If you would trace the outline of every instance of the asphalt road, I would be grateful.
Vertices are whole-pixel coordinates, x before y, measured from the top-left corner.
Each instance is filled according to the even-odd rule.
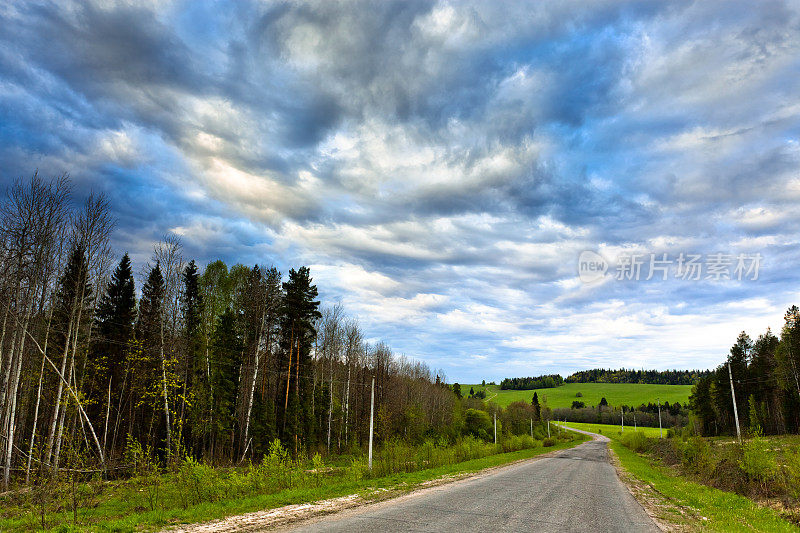
[[[477,477],[424,490],[402,497],[297,524],[291,531],[310,532],[352,532],[393,531],[456,532],[498,531],[587,532],[655,532],[660,530],[618,478],[608,456],[607,439],[602,437],[548,457],[514,464]]]

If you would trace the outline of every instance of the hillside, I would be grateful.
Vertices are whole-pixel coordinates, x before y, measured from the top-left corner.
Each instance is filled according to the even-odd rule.
[[[657,397],[663,402],[667,401],[671,404],[677,402],[686,404],[692,389],[691,385],[626,384],[593,383],[569,383],[555,388],[535,389],[542,403],[546,399],[547,403],[551,408],[564,407],[570,407],[575,399],[582,401],[588,406],[597,405],[604,396],[610,405],[620,405],[637,406],[651,402],[655,404]],[[486,385],[487,398],[503,407],[515,401],[522,400],[530,402],[535,390],[500,390],[499,385]],[[462,393],[466,396],[472,386],[476,392],[484,387],[479,384],[467,384],[461,386]],[[575,396],[580,392],[582,397]]]

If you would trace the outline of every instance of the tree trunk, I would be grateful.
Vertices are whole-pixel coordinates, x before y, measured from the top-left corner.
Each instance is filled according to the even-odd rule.
[[[249,428],[256,385],[258,375],[260,350],[259,349],[260,340],[262,335],[266,313],[266,309],[263,310],[255,345],[254,366],[252,381],[250,389],[245,424],[243,444],[245,452],[243,452],[242,461],[248,448]]]
[[[166,364],[164,348],[164,331],[163,320],[160,320],[161,325],[160,330],[160,352],[162,376],[162,388],[164,403],[164,409],[166,425],[166,448],[168,461],[171,456],[171,429],[170,416],[166,375]]]
[[[292,326],[290,337],[290,346],[288,367],[288,371],[286,391],[283,426],[285,431],[286,421],[288,414],[288,405],[290,386],[292,366],[292,355],[293,345],[294,341],[293,336],[294,327]]]
[[[76,403],[79,414],[82,416],[89,428],[98,452],[103,468],[105,465],[105,456],[94,428],[84,410],[77,394],[72,387],[71,387],[57,367],[38,344],[31,336],[31,339],[50,366],[54,369],[61,381],[66,387],[67,391],[72,395],[74,400]],[[30,338],[30,333],[27,334]]]
[[[82,275],[78,275],[78,281],[80,288],[80,297],[77,301],[77,317],[75,325],[73,329],[72,354],[70,358],[70,366],[67,383],[68,388],[70,382],[77,384],[74,379],[75,375],[75,368],[78,342],[83,309],[84,305],[86,281]],[[57,472],[63,434],[64,420],[66,413],[66,407],[61,410],[57,437],[53,460],[53,467]],[[78,292],[76,289],[76,299]]]
[[[16,414],[18,390],[24,352],[25,341],[25,337],[33,308],[33,297],[31,297],[26,311],[22,328],[22,333],[23,337],[20,339],[18,353],[16,360],[16,365],[12,364],[13,370],[13,377],[7,392],[10,402],[7,409],[8,415],[6,438],[6,445],[4,471],[4,486],[7,491],[10,478],[10,469],[13,455],[14,441],[16,426]],[[14,362],[13,351],[11,360]]]
[[[345,421],[345,444],[347,447],[348,441],[348,431],[350,403],[350,387],[351,371],[351,367],[348,363],[348,372],[346,396]]]
[[[61,401],[63,390],[63,384],[61,380],[58,381],[52,420],[48,437],[47,449],[45,459],[45,463],[50,464],[56,438],[58,420],[60,415]],[[63,376],[66,371],[66,367],[69,354],[69,346],[72,338],[73,320],[72,315],[69,322],[67,334],[65,338],[65,342],[60,373]]]
[[[330,366],[330,380],[329,387],[330,391],[329,406],[327,430],[327,447],[328,455],[330,455],[331,437],[332,408],[333,404],[333,360],[331,357]]]

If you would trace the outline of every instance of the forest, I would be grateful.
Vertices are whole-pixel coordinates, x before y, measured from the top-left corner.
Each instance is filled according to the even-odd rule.
[[[0,209],[0,447],[4,487],[14,480],[28,482],[33,472],[57,472],[78,463],[109,475],[124,470],[130,449],[149,450],[163,464],[189,456],[213,465],[236,464],[263,456],[274,439],[280,439],[294,456],[319,451],[326,453],[361,447],[368,437],[371,393],[374,382],[375,436],[381,443],[398,436],[411,442],[425,438],[450,438],[462,430],[454,422],[459,402],[440,373],[434,373],[423,363],[395,355],[385,343],[369,344],[356,318],[348,316],[340,305],[322,306],[309,269],[301,266],[283,273],[268,264],[247,266],[214,261],[203,268],[184,257],[180,240],[169,235],[155,245],[149,262],[134,266],[126,253],[115,260],[110,243],[116,220],[104,195],[75,199],[68,176],[48,180],[36,175],[11,185]]]
[[[500,386],[500,390],[528,390],[544,388],[553,388],[562,385],[564,381],[561,375],[555,374],[532,377],[514,378],[506,378],[501,381]]]
[[[797,433],[800,428],[800,309],[796,306],[791,306],[784,315],[784,323],[778,337],[768,329],[754,341],[746,332],[741,332],[729,352],[726,362],[700,380],[694,387],[690,402],[698,432],[704,435],[736,434],[735,420],[737,414],[741,430],[753,434],[770,434]],[[736,400],[736,415],[731,390],[732,384]]]
[[[617,370],[607,369],[592,369],[573,373],[564,380],[567,383],[625,383],[681,385],[692,385],[709,374],[709,370],[667,370],[663,371],[653,370],[644,370],[622,369]]]

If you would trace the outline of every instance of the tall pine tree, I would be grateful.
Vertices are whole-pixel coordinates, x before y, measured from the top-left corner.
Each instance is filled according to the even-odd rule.
[[[196,262],[192,259],[183,271],[182,309],[184,324],[184,347],[181,365],[182,385],[179,424],[185,444],[198,455],[202,447],[202,437],[210,410],[210,372],[206,365],[205,357],[202,352],[204,343],[202,333],[203,298],[200,291],[198,269]]]
[[[116,428],[124,427],[124,414],[126,407],[123,402],[128,397],[129,379],[129,354],[134,332],[136,316],[136,301],[134,281],[129,257],[126,253],[113,273],[110,281],[98,305],[96,320],[96,335],[90,355],[90,363],[94,368],[97,379],[93,387],[93,392],[98,398],[96,404],[102,408],[100,419],[104,420],[104,440],[110,439],[112,451],[116,440]]]
[[[150,416],[142,420],[141,430],[147,427],[147,441],[156,448],[162,439],[168,449],[171,436],[171,416],[169,400],[169,388],[163,342],[165,282],[158,262],[151,270],[143,287],[136,330],[136,336],[141,345],[141,355],[137,372],[142,397],[140,403],[150,407],[146,411]]]
[[[280,421],[283,439],[292,442],[296,454],[299,448],[300,440],[309,440],[313,438],[311,407],[310,351],[316,335],[315,323],[321,316],[319,309],[318,292],[307,267],[302,267],[297,270],[290,269],[288,281],[283,283],[284,297],[281,322],[282,338],[282,346],[286,363],[287,377],[282,417]],[[305,442],[308,446],[314,442]]]

